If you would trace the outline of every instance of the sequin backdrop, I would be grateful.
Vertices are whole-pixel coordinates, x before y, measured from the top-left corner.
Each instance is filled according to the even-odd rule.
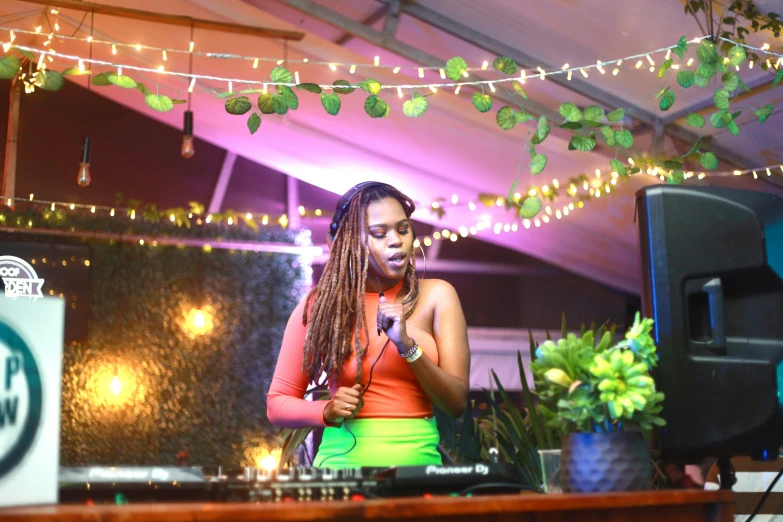
[[[112,465],[175,465],[177,452],[187,450],[194,466],[236,466],[253,464],[270,449],[277,447],[277,431],[267,421],[265,399],[287,319],[298,301],[306,294],[312,272],[308,261],[298,256],[213,249],[210,253],[197,248],[157,247],[121,243],[93,242],[91,263],[92,313],[87,342],[65,345],[63,367],[61,466],[97,464]],[[303,233],[262,230],[256,239],[302,243]]]

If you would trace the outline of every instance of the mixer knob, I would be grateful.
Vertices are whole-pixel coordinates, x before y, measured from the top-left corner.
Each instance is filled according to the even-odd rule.
[[[335,480],[335,474],[334,470],[327,468],[325,468],[321,470],[321,479],[325,481]]]

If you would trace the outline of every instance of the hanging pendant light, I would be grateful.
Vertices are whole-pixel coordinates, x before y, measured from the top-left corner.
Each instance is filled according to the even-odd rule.
[[[188,159],[195,155],[193,132],[193,111],[187,110],[184,114],[184,133],[182,141],[181,154],[183,158]]]
[[[82,187],[89,186],[91,182],[90,169],[90,158],[91,140],[89,136],[85,136],[82,148],[81,160],[77,180],[78,185]]]

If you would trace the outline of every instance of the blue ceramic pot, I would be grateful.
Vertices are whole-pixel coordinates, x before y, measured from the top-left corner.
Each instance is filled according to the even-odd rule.
[[[561,459],[561,479],[564,492],[602,492],[647,490],[652,489],[652,470],[648,446],[641,433],[621,431],[608,433],[574,433],[567,436],[562,446]]]

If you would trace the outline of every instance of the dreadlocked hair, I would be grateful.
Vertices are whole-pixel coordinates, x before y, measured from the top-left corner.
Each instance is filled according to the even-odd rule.
[[[367,209],[369,203],[387,198],[393,198],[401,204],[408,217],[416,207],[412,200],[391,186],[384,185],[362,188],[354,197],[341,218],[329,257],[318,285],[309,292],[303,314],[303,324],[308,326],[304,345],[303,370],[315,383],[324,372],[329,382],[333,382],[348,357],[355,351],[357,361],[356,384],[360,383],[362,376],[362,363],[369,347],[369,334],[366,315],[365,286],[370,257],[368,240]],[[404,302],[405,318],[410,316],[417,302],[419,285],[415,270],[415,257],[410,255],[411,261],[403,277],[404,287],[408,289]],[[362,347],[360,333],[363,329],[366,341]],[[314,295],[314,300],[308,318],[308,307]]]

